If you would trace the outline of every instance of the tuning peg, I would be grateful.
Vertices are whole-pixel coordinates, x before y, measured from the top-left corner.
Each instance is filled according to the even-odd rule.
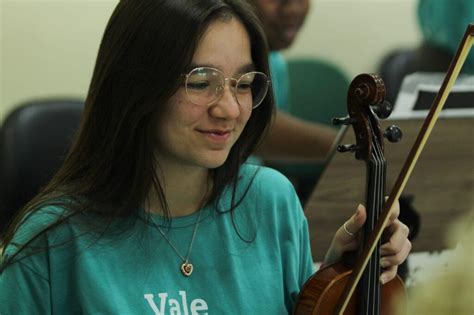
[[[391,113],[393,109],[393,107],[388,101],[384,101],[383,103],[370,106],[375,113],[380,119],[384,119],[390,116]]]
[[[344,117],[342,118],[333,118],[332,120],[332,124],[335,125],[347,125],[352,124],[356,122],[356,119],[354,118],[348,117]]]
[[[349,152],[355,152],[358,148],[358,146],[354,144],[348,144],[344,145],[338,145],[337,147],[337,151],[342,153]]]
[[[388,141],[393,142],[397,142],[401,140],[403,135],[403,134],[400,128],[394,125],[390,125],[392,126],[387,127],[384,133],[384,136]]]

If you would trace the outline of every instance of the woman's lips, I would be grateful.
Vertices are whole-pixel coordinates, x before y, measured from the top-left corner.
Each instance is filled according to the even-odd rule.
[[[196,130],[200,133],[205,136],[205,138],[215,143],[226,143],[228,139],[229,139],[231,134],[231,130]]]

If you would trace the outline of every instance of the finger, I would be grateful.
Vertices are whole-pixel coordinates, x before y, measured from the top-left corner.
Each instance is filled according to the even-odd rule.
[[[343,235],[343,239],[348,241],[356,238],[356,235],[363,226],[366,219],[366,210],[364,206],[360,204],[359,204],[356,211],[344,224],[340,229],[344,232]]]
[[[398,266],[392,266],[392,267],[385,269],[382,273],[380,277],[380,280],[382,284],[384,284],[388,282],[394,278],[397,274]]]
[[[329,249],[325,257],[325,263],[332,263],[338,261],[344,252],[352,251],[358,249],[358,242],[357,233],[363,225],[365,221],[366,217],[365,207],[359,205],[356,211],[336,232]]]
[[[411,250],[412,246],[411,242],[407,239],[404,243],[404,244],[401,250],[395,254],[391,255],[382,256],[380,262],[382,268],[390,268],[390,267],[402,264],[407,258]]]
[[[398,217],[400,213],[400,208],[398,200],[396,200],[393,204],[391,208],[390,213],[389,220],[392,221],[398,218]],[[385,196],[385,202],[387,202],[389,198],[388,196]]]
[[[340,247],[342,252],[348,252],[357,250],[359,248],[359,244],[356,236],[352,237],[352,238],[341,243]]]
[[[356,250],[358,247],[358,241],[357,234],[355,234],[346,232],[343,224],[337,231],[334,238],[332,243],[337,251],[341,253],[352,251]],[[346,221],[346,223],[345,224],[349,221]],[[346,228],[348,231],[347,227]]]
[[[391,208],[390,213],[389,220],[392,221],[396,220],[399,216],[400,212],[400,206],[398,200],[396,200],[393,204]],[[385,197],[385,198],[387,202],[388,197]]]
[[[389,236],[389,241],[385,243],[381,246],[381,255],[389,255],[398,253],[402,249],[406,242],[409,234],[409,229],[407,226],[397,219],[386,227],[386,231]]]

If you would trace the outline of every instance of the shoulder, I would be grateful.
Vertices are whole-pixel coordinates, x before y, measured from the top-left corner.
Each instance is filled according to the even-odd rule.
[[[247,203],[249,202],[262,208],[272,209],[272,211],[294,212],[294,209],[301,209],[301,204],[295,190],[293,185],[288,178],[278,171],[274,169],[262,166],[243,164],[241,171],[240,186],[238,190],[241,191],[247,190]]]
[[[5,249],[5,254],[10,255],[14,254],[18,249],[33,241],[37,242],[41,242],[41,239],[47,230],[66,218],[69,211],[64,207],[58,205],[54,205],[44,205],[27,213],[17,227],[12,240]]]
[[[294,192],[293,186],[289,180],[283,174],[276,170],[268,167],[257,165],[247,164],[243,164],[240,171],[240,180],[244,183],[248,183],[254,186],[264,186],[259,188],[265,191],[274,191],[282,189],[287,192]]]
[[[245,194],[239,194],[237,199],[242,201],[236,211],[236,217],[246,214],[250,216],[250,221],[254,220],[255,223],[262,236],[272,239],[298,238],[300,234],[307,229],[307,223],[301,203],[295,191],[293,184],[282,174],[276,170],[267,167],[250,165],[246,166],[242,169],[242,173],[250,173],[246,177],[250,184],[242,184],[238,191],[243,192],[242,186],[248,189]]]

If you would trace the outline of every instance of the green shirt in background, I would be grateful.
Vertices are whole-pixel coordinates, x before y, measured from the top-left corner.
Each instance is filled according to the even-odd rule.
[[[274,99],[276,107],[277,108],[286,112],[289,110],[289,79],[288,66],[287,62],[281,52],[274,51],[269,53],[269,66],[271,75],[273,94]]]
[[[313,271],[307,224],[301,206],[290,182],[279,173],[264,167],[243,165],[236,197],[242,196],[251,181],[247,195],[235,210],[233,217],[227,210],[230,203],[230,190],[226,190],[216,209],[210,206],[204,208],[190,258],[195,270],[189,278],[183,276],[180,271],[181,260],[159,232],[156,225],[167,225],[160,216],[154,215],[147,221],[143,215],[126,234],[108,233],[98,240],[83,231],[75,218],[53,230],[36,242],[35,246],[53,246],[7,267],[0,275],[0,314],[187,314],[286,314],[290,312],[301,287]],[[197,214],[173,219],[169,228],[162,228],[182,255],[186,255],[197,218]],[[15,236],[15,241],[22,243],[65,212],[61,207],[45,207],[26,219],[25,223]],[[11,245],[6,251],[7,255],[14,254],[15,248]],[[236,233],[234,225],[238,228],[240,236]],[[54,246],[72,239],[64,245]],[[257,170],[255,178],[251,180]]]
[[[289,78],[288,67],[287,62],[281,52],[274,51],[269,53],[269,65],[271,77],[271,83],[273,94],[273,98],[276,110],[281,110],[288,113],[290,107],[289,100]],[[252,155],[247,159],[247,163],[257,165],[262,165],[263,163],[262,159],[256,155]]]
[[[418,7],[418,19],[424,40],[429,43],[443,49],[451,54],[456,52],[469,23],[474,23],[474,0],[419,0]],[[463,69],[466,73],[474,74],[474,51],[472,48],[464,64]]]

